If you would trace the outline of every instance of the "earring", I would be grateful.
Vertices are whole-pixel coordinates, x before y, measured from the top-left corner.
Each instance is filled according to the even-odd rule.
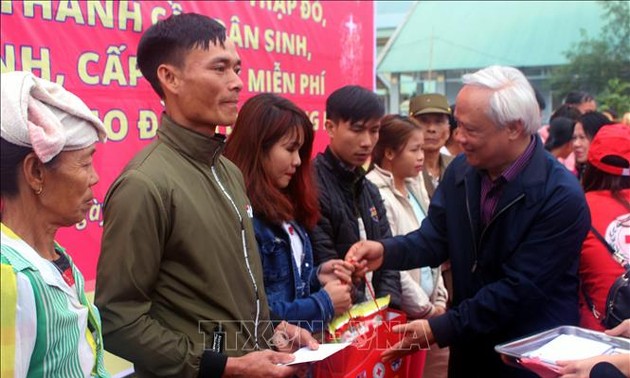
[[[41,194],[43,190],[43,186],[40,186],[36,191],[35,189],[35,194],[38,195],[40,195]]]

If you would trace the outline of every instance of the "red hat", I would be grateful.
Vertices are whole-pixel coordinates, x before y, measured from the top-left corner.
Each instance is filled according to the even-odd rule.
[[[613,175],[622,176],[630,176],[630,126],[622,124],[615,124],[611,125],[606,125],[600,128],[591,142],[588,153],[588,162],[600,170]],[[626,163],[621,166],[610,161],[609,156],[623,159]]]

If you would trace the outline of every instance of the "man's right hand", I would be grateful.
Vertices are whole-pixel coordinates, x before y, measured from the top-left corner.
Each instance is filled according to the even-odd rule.
[[[350,247],[345,257],[345,261],[351,262],[355,266],[355,270],[353,274],[353,280],[361,280],[368,271],[373,271],[377,269],[382,265],[383,261],[384,248],[382,244],[375,241],[365,240],[356,243]]]
[[[299,373],[300,375],[301,365],[284,366],[280,364],[287,364],[295,359],[292,354],[277,352],[270,350],[263,350],[249,353],[241,357],[228,357],[223,376],[224,377],[261,377],[290,377]]]
[[[339,315],[345,312],[350,308],[352,304],[351,291],[351,285],[343,283],[339,280],[335,280],[327,283],[324,287],[324,289],[328,294],[332,302],[335,311],[335,315]]]

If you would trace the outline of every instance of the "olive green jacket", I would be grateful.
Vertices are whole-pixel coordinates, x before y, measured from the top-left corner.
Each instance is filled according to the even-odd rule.
[[[132,362],[139,376],[167,376],[188,377],[197,376],[202,352],[212,345],[214,332],[220,323],[224,333],[223,351],[227,356],[240,356],[259,347],[264,349],[273,332],[263,285],[262,271],[251,219],[252,213],[241,173],[231,162],[221,155],[224,137],[218,135],[211,138],[181,127],[163,114],[157,139],[135,156],[111,186],[105,198],[102,249],[98,264],[95,301],[102,314],[104,343],[107,350]]]

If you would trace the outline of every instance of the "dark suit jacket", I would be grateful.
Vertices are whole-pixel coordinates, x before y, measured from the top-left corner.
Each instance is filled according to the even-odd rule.
[[[431,202],[428,215],[419,229],[407,235],[383,241],[386,251],[383,269],[409,269],[427,265],[437,266],[450,258],[453,278],[453,307],[444,315],[428,321],[439,346],[451,346],[450,377],[508,377],[531,376],[528,372],[507,367],[494,350],[495,345],[526,335],[563,325],[576,325],[578,321],[578,263],[581,246],[590,225],[590,214],[581,188],[576,178],[545,151],[539,139],[535,138],[536,146],[531,160],[517,178],[506,184],[493,218],[484,229],[480,224],[480,192],[482,172],[468,165],[464,155],[458,156],[450,165]]]

